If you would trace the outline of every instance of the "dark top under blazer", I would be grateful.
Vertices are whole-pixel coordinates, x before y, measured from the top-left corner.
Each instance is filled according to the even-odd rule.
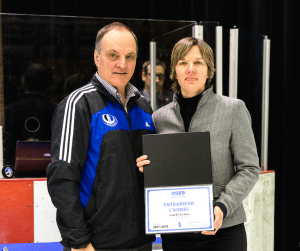
[[[94,76],[89,84],[75,91],[63,100],[57,107],[52,124],[52,144],[51,155],[52,163],[47,167],[48,188],[52,201],[57,209],[57,223],[62,236],[62,245],[75,248],[91,242],[95,249],[105,249],[133,248],[155,240],[155,236],[145,236],[143,176],[136,166],[136,158],[142,155],[142,135],[154,133],[154,128],[151,118],[152,110],[144,98],[137,92],[135,96],[130,98],[127,108],[128,114],[124,109],[122,105],[105,89],[98,79]]]

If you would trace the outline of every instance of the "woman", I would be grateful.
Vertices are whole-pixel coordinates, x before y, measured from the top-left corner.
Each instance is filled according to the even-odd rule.
[[[258,180],[260,169],[254,137],[251,126],[251,119],[248,111],[243,101],[214,94],[211,82],[215,71],[214,67],[213,52],[205,42],[195,38],[189,37],[181,40],[174,46],[171,58],[171,78],[174,82],[173,89],[175,93],[173,102],[156,111],[152,116],[157,133],[161,134],[185,132],[200,132],[209,131],[211,139],[211,154],[213,177],[214,211],[214,231],[205,231],[198,233],[162,234],[162,245],[164,251],[189,250],[187,251],[200,250],[247,251],[247,244],[244,223],[246,219],[245,211],[242,203]],[[143,166],[150,163],[145,155],[137,159],[137,165],[142,172]]]

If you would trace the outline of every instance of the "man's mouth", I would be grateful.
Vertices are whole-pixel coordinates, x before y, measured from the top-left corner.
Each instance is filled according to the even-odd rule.
[[[114,74],[117,74],[124,75],[128,73],[124,72],[114,72]]]

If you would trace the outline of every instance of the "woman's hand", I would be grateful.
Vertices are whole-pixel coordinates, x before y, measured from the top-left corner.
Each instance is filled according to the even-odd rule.
[[[205,235],[215,235],[217,231],[221,228],[223,220],[223,211],[219,208],[221,207],[215,206],[214,209],[214,217],[215,215],[214,228],[216,230],[212,231],[202,231],[201,233]]]
[[[140,172],[143,172],[143,166],[146,165],[150,164],[150,161],[146,159],[149,157],[147,155],[143,155],[141,156],[140,157],[136,159],[137,164],[137,168],[138,167]]]
[[[91,243],[85,248],[77,249],[71,248],[71,251],[95,251],[95,250]]]

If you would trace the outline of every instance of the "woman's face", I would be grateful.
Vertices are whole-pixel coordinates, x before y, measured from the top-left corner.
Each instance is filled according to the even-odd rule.
[[[186,98],[193,97],[201,93],[205,90],[205,85],[207,78],[207,73],[208,69],[207,65],[203,59],[198,46],[193,46],[183,59],[179,60],[175,68],[178,82],[181,88],[182,97]]]

